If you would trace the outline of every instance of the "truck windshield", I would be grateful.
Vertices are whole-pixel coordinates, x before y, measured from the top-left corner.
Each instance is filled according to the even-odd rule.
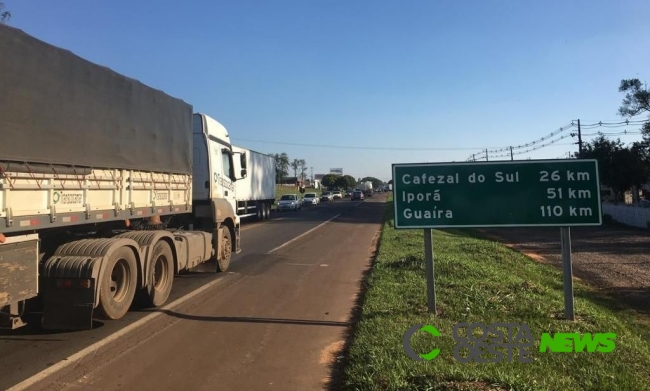
[[[283,195],[280,200],[295,200],[295,196],[291,195]]]

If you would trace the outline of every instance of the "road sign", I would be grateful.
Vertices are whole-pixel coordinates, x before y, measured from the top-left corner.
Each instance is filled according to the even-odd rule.
[[[537,160],[493,162],[398,164],[393,164],[393,177],[395,220],[395,228],[512,227],[539,226],[579,226],[602,225],[602,219],[597,160],[561,160]]]

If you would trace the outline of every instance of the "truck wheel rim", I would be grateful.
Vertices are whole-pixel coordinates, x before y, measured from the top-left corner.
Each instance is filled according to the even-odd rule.
[[[167,283],[168,275],[168,271],[166,266],[167,262],[166,256],[162,255],[157,258],[154,266],[153,275],[153,280],[154,288],[158,291],[162,291]]]
[[[225,234],[223,238],[224,242],[222,249],[222,259],[225,260],[230,258],[231,252],[231,244],[229,238]]]
[[[130,271],[128,263],[125,259],[119,259],[114,266],[111,272],[111,277],[110,290],[112,297],[113,301],[120,302],[124,300],[129,290],[129,278]]]

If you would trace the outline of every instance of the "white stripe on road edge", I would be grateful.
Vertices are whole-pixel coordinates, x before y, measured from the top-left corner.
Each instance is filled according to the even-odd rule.
[[[220,278],[211,282],[180,298],[155,312],[150,314],[101,340],[89,346],[27,379],[6,390],[9,391],[15,391],[24,390],[34,385],[61,370],[69,366],[77,363],[86,356],[94,352],[140,327],[158,317],[164,314],[164,310],[171,310],[208,289],[226,281],[226,278]]]
[[[338,214],[333,217],[313,228],[294,238],[275,248],[266,253],[266,254],[270,254],[296,241],[314,231],[330,222],[340,216],[342,214]],[[360,202],[356,204],[352,207],[356,207],[364,203]]]
[[[292,239],[266,253],[270,254],[296,241],[312,232],[325,225],[336,218],[340,216],[342,214],[338,214],[333,217],[313,228]]]

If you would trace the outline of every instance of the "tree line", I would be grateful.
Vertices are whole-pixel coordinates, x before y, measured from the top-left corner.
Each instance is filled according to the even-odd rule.
[[[283,152],[281,153],[270,153],[269,155],[274,157],[275,161],[276,175],[276,184],[281,184],[286,177],[292,172],[294,177],[304,180],[307,176],[307,164],[305,159],[290,159],[287,153]],[[358,178],[358,180],[349,175],[344,175],[326,174],[321,181],[322,185],[328,188],[335,188],[348,189],[357,187],[361,182],[370,181],[373,183],[373,190],[384,185],[383,181],[373,177]]]
[[[641,130],[643,140],[626,145],[619,139],[611,140],[602,135],[585,145],[582,152],[576,154],[576,158],[589,158],[598,160],[600,183],[611,188],[615,194],[616,201],[622,201],[626,191],[630,189],[638,189],[633,193],[634,201],[638,200],[638,190],[650,181],[650,122],[646,122]],[[631,117],[645,113],[650,113],[650,90],[638,79],[623,79],[619,87],[619,92],[626,93],[618,112],[622,117]]]
[[[355,179],[355,178],[349,175],[344,175],[326,174],[322,179],[321,183],[326,187],[330,188],[351,189],[356,188],[360,183],[368,181],[372,182],[373,186],[373,190],[384,186],[384,182],[376,178],[372,177],[367,177]]]
[[[283,180],[289,176],[290,170],[292,171],[294,177],[299,178],[304,182],[307,172],[307,164],[305,159],[296,159],[290,160],[287,153],[283,152],[284,153],[270,153],[269,155],[274,157],[276,170],[276,184],[280,184]]]

